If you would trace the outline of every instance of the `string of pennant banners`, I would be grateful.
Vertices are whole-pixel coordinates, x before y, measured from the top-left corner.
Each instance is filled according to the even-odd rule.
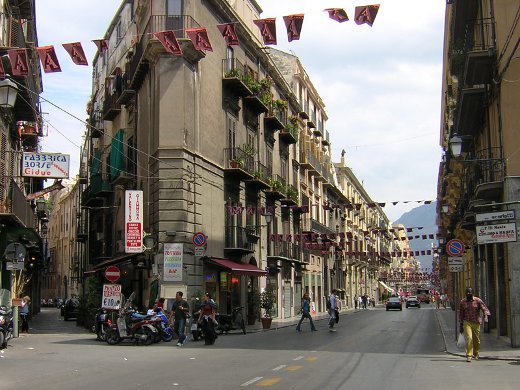
[[[29,62],[26,48],[9,48],[7,52],[11,68],[11,74],[15,76],[28,76],[29,68]],[[61,67],[54,45],[35,47],[45,73],[62,72]],[[277,45],[276,17],[254,20],[255,25],[259,28],[264,45]],[[205,51],[213,51],[206,27],[184,29],[196,50]],[[168,30],[153,33],[168,52],[177,56],[184,55],[174,30]],[[357,25],[366,24],[372,27],[380,6],[378,3],[372,5],[356,6],[354,20]],[[303,26],[304,14],[292,14],[283,17],[287,32],[288,41],[299,40]],[[88,66],[88,62],[84,51],[81,42],[63,43],[63,47],[69,55],[74,64],[82,66]],[[240,45],[236,29],[237,21],[216,25],[228,46]],[[325,10],[331,19],[341,23],[348,21],[349,17],[343,8],[327,8]],[[93,42],[100,53],[108,50],[108,39],[94,39]],[[7,75],[2,61],[0,61],[0,78],[4,79]]]

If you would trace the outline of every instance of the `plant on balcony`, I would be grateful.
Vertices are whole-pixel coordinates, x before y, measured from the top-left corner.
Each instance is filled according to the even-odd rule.
[[[240,72],[237,68],[233,68],[225,73],[225,78],[239,78],[241,76]]]
[[[262,103],[269,108],[271,107],[272,103],[272,96],[270,91],[263,91],[259,94],[259,98]]]
[[[253,157],[255,156],[257,152],[253,145],[245,143],[242,147],[242,149],[245,155]]]
[[[298,192],[294,187],[288,186],[286,193],[287,198],[292,200],[296,202],[297,203],[299,203],[299,196]]]
[[[281,193],[285,192],[284,189],[284,184],[277,180],[273,180],[271,184],[272,190],[276,192],[281,192]]]
[[[238,156],[238,155],[236,156],[230,160],[230,164],[232,168],[243,168],[244,164],[244,159],[242,156]]]
[[[274,107],[278,110],[282,110],[287,109],[288,105],[288,102],[285,100],[279,98],[274,101]]]
[[[257,94],[260,92],[261,87],[260,83],[259,83],[254,79],[252,75],[248,74],[246,74],[244,78],[244,82],[249,89],[250,89],[252,93],[256,95]]]

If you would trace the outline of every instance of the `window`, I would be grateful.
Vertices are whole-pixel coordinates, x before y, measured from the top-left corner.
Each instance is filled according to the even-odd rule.
[[[229,113],[227,114],[228,140],[228,148],[233,152],[236,146],[236,118]]]
[[[116,44],[117,44],[121,41],[123,37],[123,33],[122,28],[121,21],[118,21],[117,25],[116,26]]]
[[[167,0],[166,7],[166,14],[169,15],[182,15],[182,0]]]

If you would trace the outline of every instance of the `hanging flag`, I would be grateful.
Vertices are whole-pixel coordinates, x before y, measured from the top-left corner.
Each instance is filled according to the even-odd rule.
[[[40,59],[41,64],[45,73],[61,72],[61,68],[53,45],[49,46],[37,47],[36,50]]]
[[[99,52],[102,53],[106,50],[108,50],[108,40],[106,39],[99,39],[95,40],[92,40],[96,45],[98,49]]]
[[[226,24],[221,24],[217,25],[217,27],[221,33],[225,40],[227,45],[229,46],[236,45],[240,45],[236,31],[236,23],[224,23]]]
[[[72,43],[66,43],[62,44],[62,45],[66,51],[67,51],[71,58],[73,62],[77,65],[81,65],[88,66],[88,62],[85,55],[84,51],[80,42],[74,42]]]
[[[3,62],[0,56],[0,80],[1,80],[5,79],[6,75],[5,73],[5,69],[3,65]]]
[[[18,49],[12,49],[8,50],[8,54],[12,70],[12,74],[15,76],[27,76],[29,67],[28,66],[28,62],[27,53],[25,48],[20,48]]]
[[[304,18],[304,14],[295,14],[293,15],[283,16],[287,31],[288,39],[289,42],[300,39],[300,35],[302,28]]]
[[[328,12],[330,18],[337,21],[337,22],[341,23],[349,20],[348,16],[345,10],[341,8],[330,8],[324,10]]]
[[[275,24],[276,18],[268,18],[266,19],[260,19],[252,21],[257,25],[259,29],[265,45],[277,45],[276,32],[276,26]]]
[[[210,43],[206,28],[202,27],[198,28],[185,29],[185,31],[189,37],[193,44],[196,50],[205,51],[213,51],[212,47]]]
[[[355,8],[355,20],[356,24],[360,25],[365,23],[372,27],[375,20],[380,4],[375,5],[359,6]]]
[[[183,54],[182,49],[179,44],[174,31],[168,30],[170,31],[155,32],[154,34],[162,44],[166,51],[171,53],[177,56],[182,56]]]

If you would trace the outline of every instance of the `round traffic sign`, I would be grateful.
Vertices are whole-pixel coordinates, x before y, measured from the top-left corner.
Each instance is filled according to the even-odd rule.
[[[448,255],[458,257],[462,256],[465,250],[465,246],[463,242],[461,240],[457,239],[451,239],[446,245],[446,251]]]
[[[194,245],[200,247],[205,245],[206,243],[206,237],[203,232],[198,232],[193,235],[192,241]]]
[[[106,268],[105,273],[105,277],[108,281],[112,282],[116,282],[120,277],[120,271],[118,267],[114,266],[110,266]]]

